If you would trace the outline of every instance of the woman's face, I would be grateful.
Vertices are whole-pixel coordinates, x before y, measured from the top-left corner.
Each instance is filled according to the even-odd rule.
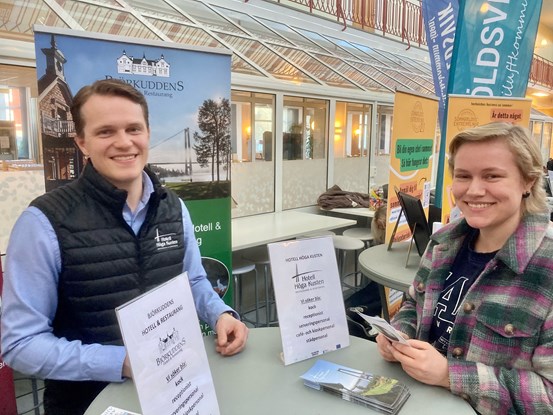
[[[522,195],[531,189],[531,183],[525,182],[515,162],[515,157],[504,140],[493,140],[488,142],[464,143],[458,150],[454,160],[454,165],[452,189],[456,202],[470,226],[480,229],[482,235],[486,234],[509,235],[513,233],[519,224],[521,216]]]

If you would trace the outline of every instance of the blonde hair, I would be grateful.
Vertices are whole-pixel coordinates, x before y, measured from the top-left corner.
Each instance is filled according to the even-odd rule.
[[[495,122],[462,131],[453,138],[449,146],[449,166],[451,173],[453,173],[455,164],[455,157],[459,149],[463,144],[471,142],[487,142],[496,140],[505,142],[514,156],[515,162],[522,177],[525,182],[535,181],[530,190],[530,195],[522,200],[521,208],[523,215],[527,214],[548,212],[546,197],[543,180],[543,172],[542,159],[540,150],[532,138],[528,130],[520,126],[502,122]]]
[[[385,243],[386,228],[387,218],[386,220],[387,208],[387,204],[382,204],[376,211],[373,217],[371,224],[371,232],[373,237],[373,241],[375,245],[381,244]]]

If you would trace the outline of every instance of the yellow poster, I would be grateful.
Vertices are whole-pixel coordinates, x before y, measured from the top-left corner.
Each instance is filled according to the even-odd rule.
[[[438,115],[438,99],[433,96],[418,95],[408,92],[398,90],[395,95],[393,125],[391,141],[389,183],[387,213],[386,244],[389,242],[400,215],[401,209],[395,190],[410,194],[421,200],[427,217],[430,197],[432,162]],[[405,218],[402,214],[397,227],[394,238],[395,243],[411,238],[411,232]],[[401,296],[394,292],[387,292],[388,307],[391,317],[399,308],[401,301]],[[417,255],[416,251],[412,254]]]
[[[461,214],[455,206],[455,202],[451,192],[452,178],[449,168],[449,144],[455,135],[466,129],[493,122],[508,122],[528,127],[530,118],[531,106],[531,100],[523,98],[483,97],[459,95],[449,95],[446,129],[446,141],[442,198],[442,223],[448,223],[452,219],[456,218]]]

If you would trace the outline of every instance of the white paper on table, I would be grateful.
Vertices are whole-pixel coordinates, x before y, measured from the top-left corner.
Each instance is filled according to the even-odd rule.
[[[128,355],[143,415],[175,414],[196,413],[210,415],[220,414],[210,369],[187,275],[184,273],[117,308],[116,312]]]
[[[397,341],[403,344],[407,345],[411,347],[410,345],[398,330],[397,330],[392,326],[384,319],[380,317],[374,316],[368,316],[363,313],[356,311],[358,315],[362,317],[366,321],[376,330],[381,333],[391,341]]]
[[[349,346],[349,335],[341,286],[333,243],[331,237],[320,237],[269,244],[268,247],[282,342],[285,365],[293,363]]]
[[[116,407],[110,406],[100,415],[141,415],[141,414],[134,412],[127,411]]]

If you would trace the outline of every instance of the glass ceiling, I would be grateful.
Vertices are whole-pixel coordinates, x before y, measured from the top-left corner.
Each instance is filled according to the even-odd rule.
[[[153,40],[168,40],[187,45],[225,48],[232,51],[232,72],[237,73],[286,81],[300,84],[330,86],[352,90],[391,93],[398,87],[426,94],[434,93],[430,65],[426,62],[352,42],[345,31],[343,38],[332,37],[299,27],[294,27],[287,23],[285,13],[280,13],[272,19],[253,15],[210,4],[208,0],[52,0],[0,0],[0,38],[17,36],[32,41],[32,28],[34,24],[67,28]]]

